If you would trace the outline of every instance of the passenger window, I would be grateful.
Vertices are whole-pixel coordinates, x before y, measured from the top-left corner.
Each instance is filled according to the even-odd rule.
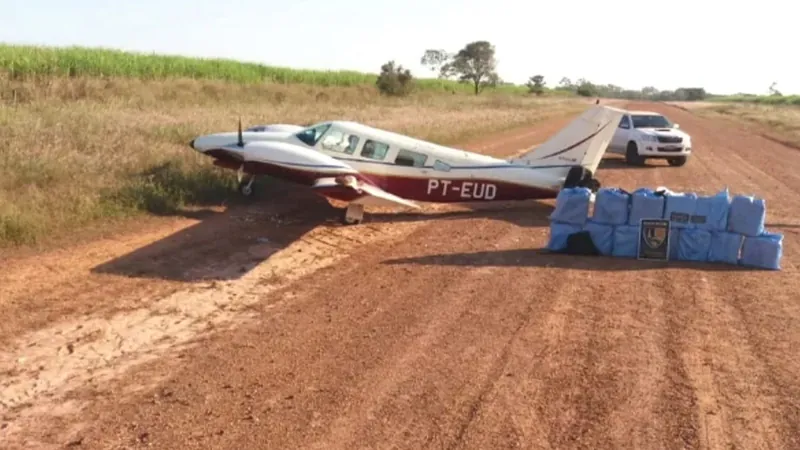
[[[336,130],[331,130],[323,139],[321,143],[321,148],[325,150],[339,152],[352,155],[355,151],[359,142],[359,137],[355,135]]]
[[[629,129],[630,127],[629,120],[628,116],[623,116],[619,124],[619,128]]]
[[[362,149],[361,154],[362,157],[377,160],[383,160],[386,156],[389,149],[389,145],[382,143],[370,140],[366,140]]]
[[[434,170],[440,171],[449,172],[451,168],[450,167],[449,165],[439,160],[435,160],[437,161],[434,164]]]
[[[403,149],[400,149],[396,158],[394,162],[396,165],[416,167],[423,167],[427,159],[427,155]]]

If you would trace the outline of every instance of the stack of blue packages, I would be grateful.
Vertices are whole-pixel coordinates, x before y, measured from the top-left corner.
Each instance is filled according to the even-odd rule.
[[[615,227],[627,224],[630,201],[630,194],[622,189],[616,188],[600,188],[596,194],[593,214],[590,220],[587,221],[584,230],[589,232],[594,243],[601,255],[609,256],[613,254]]]
[[[548,243],[547,248],[552,251],[561,251],[565,249],[567,245],[567,241],[570,235],[583,231],[589,215],[589,208],[591,201],[591,190],[583,187],[578,187],[574,188],[565,188],[560,191],[556,199],[556,205],[554,210],[550,217],[551,222],[550,227],[550,239]]]
[[[678,260],[688,261],[707,262],[712,240],[712,232],[701,228],[685,228],[679,233],[678,256]]]
[[[765,200],[751,196],[735,195],[731,201],[727,226],[727,230],[731,232],[753,237],[758,236],[765,232],[766,210]]]
[[[743,245],[742,246],[740,264],[744,266],[775,270],[780,270],[783,247],[783,235],[779,233],[771,233],[766,231],[758,236],[745,236]]]

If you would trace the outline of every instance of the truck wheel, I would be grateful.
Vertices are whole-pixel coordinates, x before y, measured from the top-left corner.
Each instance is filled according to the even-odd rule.
[[[682,156],[680,157],[672,158],[668,159],[668,163],[670,166],[679,167],[685,165],[688,159],[687,156]]]
[[[635,142],[629,142],[627,146],[625,158],[627,163],[630,165],[640,166],[644,165],[645,158],[638,154],[638,148]]]

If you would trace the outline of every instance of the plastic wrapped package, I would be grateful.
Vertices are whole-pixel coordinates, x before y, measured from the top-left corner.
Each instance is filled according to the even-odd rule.
[[[665,199],[664,195],[657,193],[651,189],[645,188],[639,188],[631,194],[631,203],[628,224],[632,226],[639,226],[641,219],[659,219],[663,217]]]
[[[708,261],[708,257],[711,245],[711,231],[697,228],[686,228],[681,230],[679,239],[678,260],[704,262]]]
[[[694,227],[707,230],[720,231],[727,231],[728,217],[731,201],[727,188],[712,196],[700,196],[697,198],[694,216],[690,219]]]
[[[740,264],[744,266],[754,267],[775,270],[781,270],[781,264],[783,245],[783,234],[779,233],[774,233],[766,232],[758,236],[745,236],[741,254]]]
[[[558,222],[551,222],[550,227],[550,238],[547,247],[548,250],[556,252],[565,250],[567,245],[567,240],[571,234],[583,231],[583,227],[580,225]]]
[[[601,255],[608,256],[612,254],[614,239],[614,227],[615,226],[596,222],[593,220],[588,220],[583,229],[589,233],[595,246]]]
[[[735,265],[739,264],[740,254],[743,241],[743,236],[737,233],[723,232],[711,232],[711,243],[708,258],[708,262],[720,262]]]
[[[734,233],[738,233],[747,236],[758,236],[765,232],[766,210],[765,200],[751,196],[738,195],[733,197],[730,205],[727,230]]]
[[[612,250],[612,255],[616,257],[621,257],[634,258],[637,256],[639,233],[640,226],[628,225],[618,225],[614,227],[614,242]]]
[[[550,216],[551,221],[583,226],[588,219],[592,193],[590,189],[581,187],[571,188],[562,189],[557,196],[555,209]]]
[[[630,201],[630,194],[622,189],[616,188],[600,188],[596,194],[593,214],[591,220],[599,224],[620,225],[626,224],[628,220]]]
[[[696,193],[680,193],[668,192],[665,196],[665,204],[663,218],[670,220],[672,229],[681,228],[687,228],[692,226],[690,219],[695,212],[697,199],[698,197]]]

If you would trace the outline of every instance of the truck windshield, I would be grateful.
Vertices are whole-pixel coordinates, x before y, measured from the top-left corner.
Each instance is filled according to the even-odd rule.
[[[657,115],[632,115],[632,119],[634,128],[672,128],[671,122],[663,116]]]

